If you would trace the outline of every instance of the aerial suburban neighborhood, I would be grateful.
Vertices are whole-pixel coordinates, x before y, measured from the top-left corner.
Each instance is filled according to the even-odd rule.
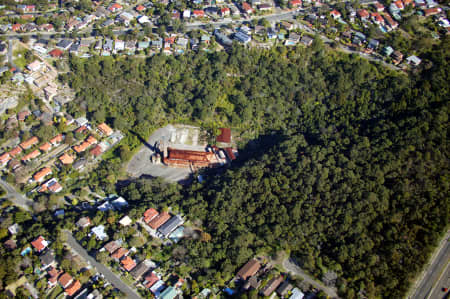
[[[395,298],[400,294],[422,294],[428,279],[416,279],[426,259],[421,257],[417,265],[403,260],[400,254],[415,256],[398,243],[405,242],[429,257],[439,235],[419,221],[423,215],[413,206],[395,205],[393,188],[400,188],[407,201],[422,188],[412,185],[410,178],[427,172],[442,183],[449,175],[415,159],[438,159],[445,165],[449,156],[431,151],[434,146],[395,144],[388,139],[420,117],[406,118],[414,113],[433,118],[434,124],[449,120],[442,100],[432,106],[442,112],[422,112],[425,101],[447,96],[436,87],[447,88],[447,82],[430,75],[425,83],[407,83],[405,78],[436,69],[434,50],[450,37],[450,10],[447,1],[427,0],[362,0],[358,1],[292,0],[207,1],[197,0],[76,0],[10,0],[0,2],[0,259],[0,298],[200,298]],[[385,276],[394,259],[399,265],[414,264],[414,276],[400,270],[406,283]],[[377,161],[403,157],[407,162],[358,167],[371,160],[365,156],[371,147],[383,147],[373,155]],[[334,199],[340,225],[334,227],[329,206],[318,207],[317,202],[332,201],[336,194],[346,199]],[[396,124],[387,128],[374,126],[368,111],[379,114],[377,121],[391,116]],[[407,136],[408,142],[423,132],[437,143],[445,137],[433,135],[427,124]],[[281,62],[292,68],[290,61],[297,61],[296,70],[320,69],[303,76],[277,68]],[[437,261],[447,258],[448,245],[442,240],[434,257]],[[421,198],[432,199],[435,193],[447,194],[445,187],[431,191],[430,182]],[[391,243],[388,253],[367,253],[383,241]],[[429,287],[430,293],[447,290],[441,277]],[[338,67],[323,67],[325,61],[335,60],[346,77],[336,76]],[[369,180],[367,190],[352,191],[351,185],[363,185],[361,178]],[[385,212],[398,209],[390,221],[382,223]],[[347,210],[357,210],[360,219],[352,222]],[[404,230],[408,225],[414,227],[412,240]],[[276,97],[281,94],[296,106],[290,106]],[[368,140],[378,133],[386,138],[376,142]],[[349,250],[334,248],[330,238]],[[258,63],[273,69],[253,70]],[[390,156],[384,153],[394,148],[402,150]],[[323,53],[324,46],[333,53],[327,59]],[[357,121],[339,119],[344,116],[358,117]],[[339,192],[332,193],[332,184],[339,185]],[[358,86],[365,85],[369,91],[359,92]],[[437,213],[438,207],[421,203]],[[378,285],[366,282],[376,276]],[[277,78],[269,84],[266,80],[269,75]],[[356,100],[345,105],[345,96]],[[384,295],[381,285],[393,292]],[[359,202],[345,201],[350,195]],[[376,206],[363,205],[361,198]],[[345,235],[354,228],[359,234]],[[307,57],[307,63],[299,62],[299,57]],[[405,93],[391,91],[398,86]],[[404,184],[395,183],[398,174]],[[323,250],[333,258],[317,253]],[[423,101],[416,105],[409,98]],[[206,57],[215,57],[214,65]],[[356,126],[347,132],[344,126]],[[445,124],[438,131],[446,133]]]

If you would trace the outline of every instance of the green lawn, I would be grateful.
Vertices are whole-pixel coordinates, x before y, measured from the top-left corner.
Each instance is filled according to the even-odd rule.
[[[57,296],[63,292],[63,288],[62,290],[61,286],[57,285],[50,293],[48,297],[49,299],[53,299],[57,297]]]

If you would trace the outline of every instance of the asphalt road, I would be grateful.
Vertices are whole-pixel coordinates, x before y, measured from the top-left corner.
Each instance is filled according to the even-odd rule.
[[[125,294],[127,298],[134,299],[139,299],[141,298],[138,293],[122,281],[119,276],[114,273],[109,269],[105,266],[97,262],[94,258],[90,256],[87,252],[76,240],[69,231],[65,231],[67,238],[67,242],[72,249],[83,258],[100,273],[104,275],[105,279],[108,281]]]
[[[33,200],[29,199],[15,190],[15,188],[8,183],[2,179],[0,179],[0,185],[7,191],[7,195],[5,197],[16,205],[21,207],[26,210],[30,211],[32,210]]]
[[[321,283],[310,276],[306,273],[298,266],[295,263],[291,258],[286,258],[283,262],[282,266],[284,267],[286,271],[293,273],[295,275],[299,276],[305,281],[310,284],[314,287],[325,292],[330,298],[339,298],[336,291],[332,288],[326,286]]]
[[[443,240],[438,249],[437,253],[432,257],[429,265],[421,277],[416,285],[417,286],[412,296],[409,297],[412,299],[434,299],[443,298],[445,294],[441,290],[446,282],[447,284],[450,273],[449,265],[450,257],[450,239],[449,241],[450,232],[448,232],[446,236]],[[449,288],[449,285],[444,286]]]

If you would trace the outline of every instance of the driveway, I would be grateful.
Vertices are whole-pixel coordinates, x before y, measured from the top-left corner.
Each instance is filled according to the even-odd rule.
[[[114,273],[104,265],[97,262],[94,258],[90,256],[87,252],[77,241],[69,231],[65,231],[67,238],[67,242],[72,249],[83,258],[100,273],[104,275],[105,279],[108,281],[125,294],[127,298],[136,299],[141,299],[140,295],[133,289],[122,281],[118,275]]]
[[[299,276],[306,282],[310,284],[316,288],[323,291],[331,298],[339,298],[337,294],[335,289],[326,286],[321,283],[310,276],[306,273],[298,266],[295,263],[291,258],[288,258],[283,261],[282,265],[286,271],[290,272],[295,275]]]

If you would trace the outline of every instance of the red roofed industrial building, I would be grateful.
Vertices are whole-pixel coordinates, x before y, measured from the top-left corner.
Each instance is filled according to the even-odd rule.
[[[219,129],[221,132],[219,136],[217,136],[216,141],[219,142],[230,143],[231,141],[231,130],[228,128],[221,128]]]

